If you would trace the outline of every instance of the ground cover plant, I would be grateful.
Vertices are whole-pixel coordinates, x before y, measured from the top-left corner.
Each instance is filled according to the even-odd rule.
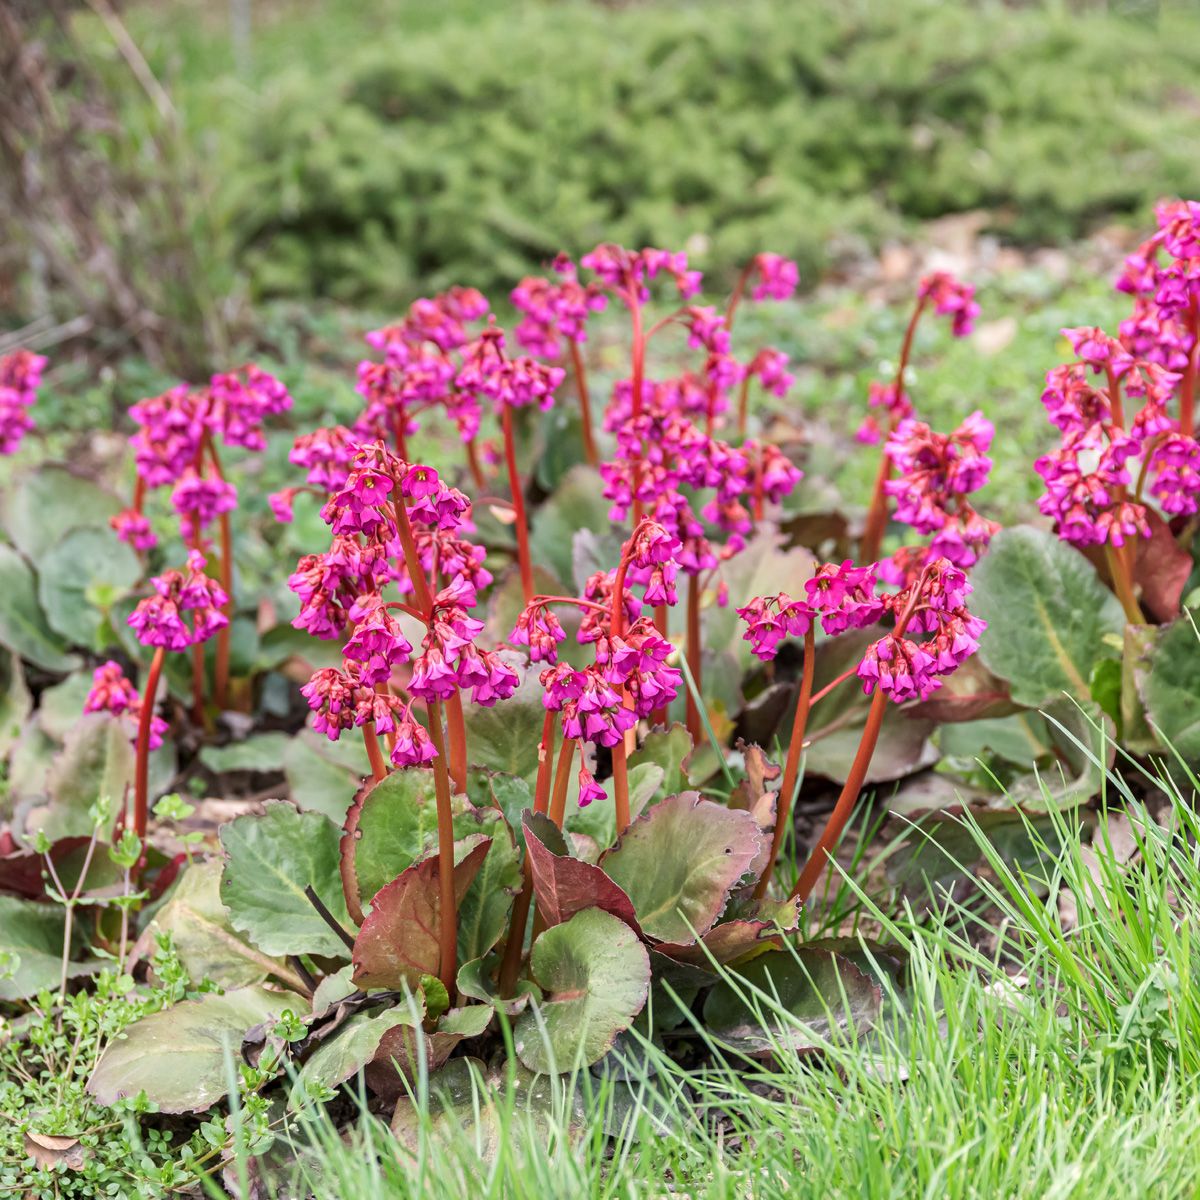
[[[251,362],[131,407],[130,474],[123,497],[63,465],[15,475],[7,491],[0,640],[7,650],[0,1000],[12,1011],[11,1131],[0,1180],[46,1195],[262,1186],[307,1166],[299,1133],[383,1116],[397,1162],[420,1163],[433,1119],[510,1103],[553,1127],[603,1094],[598,1140],[675,1124],[696,1106],[673,1081],[693,1072],[709,1107],[738,1070],[798,1095],[798,1062],[844,1064],[860,1046],[896,1036],[894,1005],[924,988],[927,1021],[943,961],[920,948],[901,906],[938,898],[963,971],[987,972],[957,887],[978,863],[999,880],[984,898],[1019,910],[1025,935],[993,935],[995,961],[1021,953],[1074,987],[1081,1024],[1117,1006],[1029,910],[1026,877],[1062,853],[1090,800],[1116,786],[1116,755],[1147,782],[1125,800],[1180,791],[1155,758],[1197,759],[1193,540],[1200,474],[1194,411],[1200,327],[1200,203],[1168,201],[1116,282],[1130,313],[1115,331],[1064,329],[1070,360],[1046,372],[1047,452],[1028,468],[1044,485],[1041,522],[1002,526],[987,513],[994,424],[967,403],[947,430],[926,422],[911,354],[929,322],[967,340],[981,314],[972,284],[939,270],[919,279],[888,375],[867,388],[854,423],[874,485],[833,512],[804,504],[805,474],[822,468],[789,396],[799,364],[748,335],[748,312],[787,301],[799,283],[794,261],[757,252],[724,294],[711,294],[684,252],[604,244],[513,283],[507,329],[481,291],[455,285],[365,335],[356,411],[340,423],[296,429],[290,388]],[[11,454],[36,424],[43,359],[21,350],[0,360],[2,445]],[[1122,1036],[1153,1053],[1168,1015],[1126,968]],[[884,852],[868,863],[843,834],[868,787],[892,815]],[[177,782],[198,777],[213,783],[217,846]],[[481,1159],[496,1160],[492,1118],[475,1138]]]

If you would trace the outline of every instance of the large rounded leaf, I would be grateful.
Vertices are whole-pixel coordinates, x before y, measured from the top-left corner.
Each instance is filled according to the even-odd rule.
[[[1010,683],[1013,700],[1034,708],[1061,697],[1064,692],[1082,701],[1091,699],[1090,682],[1096,661],[1107,654],[1106,637],[1121,637],[1125,619],[1117,599],[1100,582],[1092,565],[1079,552],[1046,531],[1027,526],[1003,529],[992,542],[988,553],[970,573],[975,592],[968,600],[971,611],[989,623],[980,641],[980,657],[991,671]]]
[[[87,1090],[103,1104],[109,1105],[143,1091],[160,1110],[167,1113],[201,1112],[227,1095],[229,1072],[237,1069],[240,1047],[248,1031],[266,1022],[274,1022],[286,1011],[301,1012],[304,1003],[298,996],[254,987],[201,996],[198,1000],[185,1001],[135,1022],[104,1051],[89,1081]]]
[[[302,813],[285,801],[271,801],[262,814],[241,816],[221,828],[219,837],[227,856],[220,894],[230,913],[231,924],[267,955],[308,954],[344,958],[347,946],[318,914],[304,892],[309,885],[344,927],[349,920],[342,892],[338,864],[338,832],[336,826],[320,813]]]
[[[442,910],[438,878],[439,858],[436,854],[413,865],[375,895],[370,911],[357,935],[353,952],[354,982],[361,988],[398,988],[406,986],[413,990],[420,986],[422,977],[439,975]],[[460,904],[488,854],[491,839],[477,834],[456,845],[454,880],[456,903]]]
[[[345,739],[334,744],[309,729],[305,729],[290,741],[283,754],[283,766],[291,799],[301,810],[321,812],[339,824],[343,821],[357,789],[370,771],[360,739]]]
[[[629,926],[609,913],[593,908],[578,913],[568,921],[545,931],[534,944],[530,962],[532,974],[547,995],[521,1015],[514,1029],[514,1041],[520,1060],[534,1071],[569,1071],[580,1057],[588,1064],[598,1061],[612,1046],[617,1035],[630,1026],[646,1002],[650,979],[649,955]]]
[[[57,986],[60,980],[65,929],[65,911],[58,905],[36,903],[10,896],[0,896],[0,955],[5,956],[0,968],[0,1000],[11,1001],[35,995],[40,990]],[[68,976],[73,977],[89,970],[85,965],[68,962]]]
[[[539,507],[533,518],[531,530],[531,550],[534,561],[546,565],[563,581],[573,578],[573,538],[577,530],[589,529],[599,534],[611,528],[608,514],[611,504],[604,498],[602,481],[594,469],[580,464],[571,469],[555,492]]]
[[[1138,672],[1139,689],[1148,717],[1160,735],[1178,754],[1191,761],[1200,761],[1200,637],[1189,613],[1160,632],[1147,655],[1145,666]]]
[[[767,1055],[781,1048],[802,1051],[820,1048],[834,1032],[868,1029],[880,1012],[883,992],[875,980],[838,954],[804,948],[766,953],[732,972],[738,986],[724,980],[711,991],[704,1005],[704,1019],[713,1036],[731,1049],[753,1055]],[[765,994],[767,999],[754,996],[754,989]]]
[[[76,645],[95,647],[101,613],[130,590],[141,577],[142,569],[135,552],[108,528],[87,528],[72,531],[42,557],[38,564],[38,593],[42,607],[52,628]]]
[[[33,573],[29,566],[11,547],[0,545],[0,595],[4,596],[0,608],[0,644],[17,653],[24,659],[50,671],[65,672],[78,665],[78,659],[67,652],[63,641],[50,627],[37,599]]]
[[[761,837],[753,815],[701,799],[696,793],[679,793],[649,808],[625,832],[615,847],[602,859],[602,868],[630,897],[643,933],[658,940],[680,943],[694,941],[709,930],[723,911],[732,888],[748,869],[760,850]]]
[[[547,927],[560,924],[584,909],[595,907],[608,912],[636,929],[637,923],[633,905],[623,890],[599,867],[571,857],[561,832],[545,814],[525,813],[524,824],[527,850],[538,910]]]
[[[293,1107],[300,1107],[315,1084],[334,1089],[348,1080],[375,1058],[385,1036],[401,1027],[419,1026],[422,1016],[419,1006],[412,1007],[402,1002],[396,1006],[379,1013],[361,1012],[351,1016],[329,1036],[325,1038],[305,1062],[291,1091],[290,1102]]]
[[[545,715],[542,699],[542,691],[536,670],[527,670],[519,687],[508,701],[488,708],[477,705],[467,706],[466,725],[470,765],[533,781],[538,769],[538,752]]]
[[[109,518],[123,507],[117,497],[88,480],[73,474],[60,465],[44,464],[24,477],[9,496],[4,511],[6,532],[21,552],[35,562],[52,550],[69,531],[83,527],[108,528]]]

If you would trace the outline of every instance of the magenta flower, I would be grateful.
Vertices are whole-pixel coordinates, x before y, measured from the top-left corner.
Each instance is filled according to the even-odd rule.
[[[318,429],[311,433],[297,437],[289,457],[289,462],[308,470],[307,482],[323,491],[337,491],[343,486],[358,446],[351,431],[343,426]]]
[[[952,320],[952,332],[955,337],[962,337],[970,334],[975,320],[981,309],[974,299],[975,287],[957,280],[947,272],[935,272],[922,278],[919,284],[919,298],[933,301],[936,314],[950,316]]]
[[[214,476],[202,477],[189,467],[182,475],[172,491],[171,502],[180,517],[181,534],[186,541],[191,542],[199,536],[202,530],[224,513],[232,511],[237,505],[237,491],[232,483]]]
[[[605,798],[606,794],[604,788],[599,785],[589,770],[585,767],[581,767],[578,773],[578,783],[579,789],[578,806],[582,808],[588,806],[595,800]]]
[[[172,569],[151,580],[155,592],[138,603],[127,622],[143,644],[177,651],[206,640],[229,622],[222,609],[229,601],[222,587],[204,573],[205,559],[197,550],[188,555],[187,573]],[[183,617],[186,613],[191,619],[190,627]]]
[[[26,433],[35,426],[28,411],[35,402],[43,371],[48,360],[44,357],[25,350],[18,350],[13,353],[0,357],[0,455],[10,455],[17,450]]]
[[[142,700],[136,688],[124,674],[119,664],[109,660],[93,671],[93,681],[83,707],[84,713],[107,712],[114,716],[128,718],[132,723],[131,740],[136,740],[136,731],[141,716]],[[159,748],[169,727],[166,721],[154,714],[150,722],[148,749],[153,750]]]
[[[139,551],[148,551],[158,543],[146,516],[132,507],[121,511],[110,518],[110,524],[119,539]]]
[[[755,301],[773,300],[782,301],[792,298],[799,283],[799,271],[795,262],[773,253],[760,253],[752,260],[751,273],[755,281],[750,297]]]
[[[536,601],[523,609],[509,638],[510,644],[529,646],[531,662],[545,662],[553,664],[557,661],[557,645],[565,640],[566,634],[558,618],[544,601]]]
[[[396,739],[390,754],[391,761],[398,767],[420,766],[437,758],[437,751],[426,729],[412,717],[410,709],[406,709],[404,717],[395,727]]]

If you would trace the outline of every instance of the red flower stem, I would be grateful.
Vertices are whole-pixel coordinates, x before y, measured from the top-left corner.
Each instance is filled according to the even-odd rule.
[[[533,890],[530,861],[527,853],[523,864],[524,874],[523,886],[514,903],[498,979],[499,994],[506,998],[512,995],[520,965]],[[539,763],[534,796],[534,813],[546,813],[549,805],[551,776],[551,762],[555,737],[555,713],[547,711],[544,718],[542,736],[539,745]]]
[[[205,647],[203,642],[195,642],[192,647],[192,701],[191,712],[193,723],[201,727],[205,721],[205,712],[204,693],[206,680],[205,659]],[[200,552],[201,544],[198,530],[193,539],[192,548]]]
[[[149,744],[156,694],[165,658],[165,648],[160,646],[156,649],[151,661],[142,695],[137,734],[136,750],[134,810],[133,830],[140,839],[145,840],[148,822],[148,772]]]
[[[736,281],[728,302],[725,317],[727,331],[732,330],[735,313],[743,297],[746,285],[754,268],[754,263],[753,259],[743,267]]]
[[[376,693],[386,697],[393,694],[390,684],[382,681],[375,684],[374,689]],[[385,734],[385,739],[389,752],[394,749],[398,736],[396,730],[392,729]]]
[[[611,748],[612,758],[614,789],[614,804],[617,835],[621,835],[631,822],[628,778],[627,755],[624,739]]]
[[[886,692],[877,687],[871,705],[860,743],[844,786],[828,822],[788,898],[798,898],[803,902],[807,901],[844,829],[856,803],[878,739],[887,704]]]
[[[533,597],[530,603],[536,605],[555,603],[563,603],[604,613],[611,611],[608,606],[603,605],[580,598],[555,595],[538,594]]]
[[[748,411],[748,395],[751,375],[747,374],[742,381],[739,392],[737,427],[738,437],[744,440],[746,435]]]
[[[479,460],[477,444],[474,438],[469,438],[466,443],[467,456],[468,464],[476,489],[481,490],[486,487],[486,480]]]
[[[865,564],[877,562],[887,522],[888,508],[885,486],[891,475],[891,462],[886,451],[887,438],[885,437],[878,471],[860,545],[859,561]],[[919,296],[913,310],[903,338],[899,362],[893,385],[897,400],[903,390],[904,379],[917,326],[926,302],[924,297]],[[894,417],[889,423],[889,434],[894,431],[896,424]]]
[[[457,967],[457,932],[458,922],[454,878],[454,838],[450,775],[447,767],[445,740],[442,729],[442,707],[440,702],[431,701],[428,706],[430,736],[438,755],[432,762],[434,777],[437,815],[440,930],[440,954],[439,977],[454,1004]]]
[[[370,763],[373,779],[377,783],[383,780],[389,772],[383,757],[377,736],[373,728],[368,724],[363,724],[362,729],[363,739]]]
[[[755,474],[753,494],[753,513],[755,521],[759,523],[763,521],[765,508],[764,481],[765,447],[759,446]]]
[[[809,705],[810,709],[842,683],[857,673],[857,666],[848,669],[824,687],[811,698]]]
[[[400,601],[389,601],[382,606],[386,609],[393,609],[403,612],[426,625],[428,625],[427,616],[412,606]]]
[[[877,684],[857,751],[839,798],[819,839],[789,896],[806,902],[822,872],[831,853],[841,836],[857,801],[878,740],[887,705],[887,693]],[[921,574],[913,588],[912,598],[890,634],[893,639],[899,640],[917,609],[922,586],[928,572],[927,567]]]
[[[1200,364],[1200,301],[1193,295],[1190,301],[1187,316],[1187,328],[1193,338],[1193,344],[1189,352],[1188,359],[1181,383],[1180,398],[1180,431],[1184,436],[1191,437],[1194,431],[1194,406],[1197,375]]]
[[[808,715],[812,706],[812,688],[815,658],[815,631],[811,628],[805,636],[802,679],[779,796],[771,848],[766,867],[754,891],[754,899],[761,900],[766,894],[790,819],[792,803],[797,781]]]
[[[664,641],[669,640],[669,614],[667,605],[663,604],[655,606],[654,624],[659,635]],[[668,709],[664,706],[653,711],[651,715],[651,725],[666,726],[668,721]]]
[[[461,694],[457,691],[445,701],[449,747],[449,770],[456,793],[465,794],[467,785],[467,741]]]
[[[565,815],[565,801],[576,744],[575,739],[565,738],[559,752],[555,773],[549,808],[549,817],[560,830],[562,828]]]
[[[699,745],[703,736],[703,727],[695,696],[702,695],[702,650],[700,612],[701,586],[698,574],[689,574],[688,581],[685,653],[689,669],[695,685],[695,693],[690,687],[686,691],[686,726],[694,745]]]
[[[420,617],[427,625],[432,611],[432,596],[427,579],[421,566],[414,535],[404,502],[398,498],[393,505],[396,523],[405,559],[406,568],[413,586],[418,608],[424,615]]]
[[[1131,569],[1127,560],[1119,548],[1107,542],[1104,547],[1106,558],[1113,581],[1114,589],[1129,622],[1133,624],[1145,624],[1145,619],[1133,590]]]
[[[517,468],[511,406],[504,403],[502,407],[502,420],[506,460],[515,519],[514,523],[517,543],[517,556],[525,603],[529,603],[534,594],[534,584],[527,522],[523,491]]]
[[[570,352],[580,409],[582,437],[586,460],[591,466],[596,466],[599,460],[593,433],[589,392],[583,359],[579,345],[573,338],[569,338]]]
[[[410,462],[405,431],[405,416],[399,411],[393,411],[393,430],[396,452],[401,459],[406,462]]]

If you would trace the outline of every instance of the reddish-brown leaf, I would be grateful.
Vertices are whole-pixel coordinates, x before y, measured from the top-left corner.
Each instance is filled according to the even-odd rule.
[[[1182,593],[1193,568],[1192,556],[1178,544],[1168,525],[1154,512],[1146,510],[1151,530],[1151,537],[1138,539],[1134,569],[1134,582],[1140,589],[1142,607],[1157,620],[1165,622],[1179,616]]]
[[[559,924],[586,908],[599,908],[614,915],[638,931],[638,926],[632,902],[623,889],[598,867],[569,856],[560,833],[547,816],[526,812],[523,817],[528,856],[538,908],[548,927]]]
[[[415,990],[424,975],[438,975],[440,956],[441,907],[438,880],[439,857],[434,855],[415,864],[377,893],[355,941],[353,956],[353,981],[361,988],[397,988],[405,986]],[[460,903],[483,863],[492,840],[484,835],[473,835],[457,843],[464,850],[454,868],[455,902]]]

